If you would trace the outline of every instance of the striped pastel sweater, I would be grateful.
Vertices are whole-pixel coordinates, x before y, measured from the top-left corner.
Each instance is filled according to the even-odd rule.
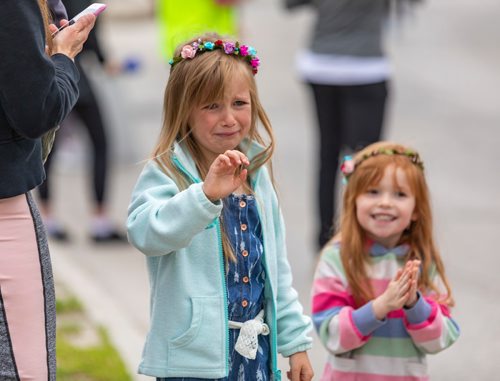
[[[456,341],[459,335],[459,327],[452,319],[446,306],[438,303],[433,299],[431,294],[420,296],[415,306],[410,309],[403,309],[391,312],[383,321],[377,320],[373,312],[371,301],[357,309],[349,289],[340,256],[340,243],[337,242],[324,248],[314,279],[312,297],[313,318],[315,327],[323,344],[330,353],[321,380],[328,381],[423,381],[429,380],[425,357],[426,353],[436,353],[446,348]],[[376,296],[380,295],[385,289],[398,270],[404,266],[407,247],[401,246],[388,250],[377,244],[372,246],[367,273]],[[435,277],[434,282],[441,287],[442,283]]]

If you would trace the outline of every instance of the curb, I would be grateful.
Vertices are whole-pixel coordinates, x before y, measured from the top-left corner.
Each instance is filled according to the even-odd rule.
[[[91,277],[72,263],[70,258],[63,254],[58,252],[57,248],[51,248],[52,263],[54,274],[54,278],[59,282],[63,283],[66,288],[79,299],[82,304],[85,311],[93,322],[104,327],[109,332],[109,337],[125,364],[134,381],[150,381],[152,378],[137,374],[137,368],[141,358],[141,354],[144,341],[143,333],[134,328],[116,302],[96,286]]]

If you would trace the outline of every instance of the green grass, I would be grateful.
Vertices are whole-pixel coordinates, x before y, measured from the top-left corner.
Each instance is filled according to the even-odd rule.
[[[58,299],[56,303],[57,317],[57,381],[132,381],[131,377],[128,373],[122,360],[110,341],[104,328],[95,326],[88,318],[78,300],[71,296],[65,299]]]
[[[83,312],[83,308],[80,302],[74,297],[71,296],[65,299],[57,299],[56,302],[56,312],[58,315],[70,313],[75,312]]]

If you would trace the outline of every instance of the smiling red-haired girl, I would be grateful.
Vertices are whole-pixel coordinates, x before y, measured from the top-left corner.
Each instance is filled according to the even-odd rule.
[[[341,167],[345,185],[341,218],[337,235],[324,247],[313,283],[313,319],[315,327],[329,355],[321,380],[394,381],[424,381],[429,379],[425,358],[426,354],[436,353],[448,347],[456,341],[460,333],[458,325],[450,316],[450,308],[454,303],[442,260],[433,240],[430,198],[424,174],[424,165],[417,152],[400,144],[379,142],[368,146],[353,157],[347,155]]]

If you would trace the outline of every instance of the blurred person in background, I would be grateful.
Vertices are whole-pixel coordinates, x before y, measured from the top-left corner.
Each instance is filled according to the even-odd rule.
[[[70,111],[78,97],[78,71],[73,61],[80,51],[94,23],[95,16],[87,15],[51,38],[57,27],[49,24],[49,14],[45,0],[33,1],[6,0],[2,2],[0,17],[0,50],[4,53],[0,62],[0,159],[0,380],[5,381],[23,380],[44,381],[54,381],[56,376],[55,333],[55,299],[50,257],[42,221],[30,191],[44,180],[43,158],[47,153],[42,150],[42,137],[53,130]]]
[[[215,32],[223,36],[227,36],[236,37],[239,33],[237,13],[237,6],[242,0],[156,0],[156,12],[159,24],[160,34],[161,53],[165,57],[171,58],[177,45],[189,39],[192,35],[207,32]]]
[[[319,130],[319,181],[317,185],[318,198],[317,209],[319,214],[317,240],[318,248],[322,247],[331,237],[336,207],[336,185],[339,156],[342,150],[351,152],[379,140],[382,135],[391,74],[391,69],[383,45],[384,30],[392,14],[401,15],[405,8],[421,1],[419,0],[284,0],[287,8],[294,8],[301,5],[310,5],[316,10],[316,19],[308,48],[299,55],[297,62],[299,74],[310,87],[313,93]]]
[[[92,147],[92,175],[94,208],[90,226],[90,235],[92,240],[97,243],[116,242],[126,242],[125,235],[119,231],[109,217],[106,202],[106,194],[108,182],[109,160],[109,147],[105,124],[102,117],[101,110],[90,80],[86,74],[80,58],[86,54],[94,54],[107,73],[111,75],[117,75],[122,69],[120,64],[106,58],[98,38],[98,29],[99,25],[97,21],[95,27],[90,33],[88,39],[83,48],[83,52],[75,61],[80,73],[80,80],[78,84],[80,95],[76,104],[71,114],[81,121],[89,136]],[[39,187],[40,203],[40,208],[48,234],[52,238],[59,241],[69,241],[69,234],[60,221],[54,216],[52,204],[51,181],[51,172],[54,155],[50,155],[45,164],[45,169],[47,176],[46,181]],[[64,5],[71,18],[90,5],[93,1],[85,0],[63,0]],[[71,127],[69,120],[62,124],[62,129]],[[53,154],[57,146],[57,140],[54,145]],[[57,8],[52,11],[56,13]]]
[[[56,25],[60,25],[60,22],[64,19],[68,19],[68,15],[65,7],[61,0],[47,0],[47,4],[51,15],[52,22]]]

